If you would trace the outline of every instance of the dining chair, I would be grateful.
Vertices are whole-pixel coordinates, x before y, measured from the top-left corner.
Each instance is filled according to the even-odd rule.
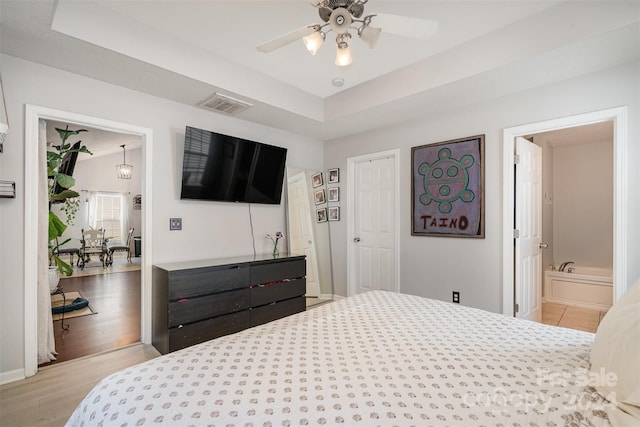
[[[104,268],[106,267],[107,249],[107,243],[105,237],[105,229],[92,229],[86,230],[82,229],[82,234],[81,245],[78,264],[81,269],[84,269],[85,265],[91,260],[91,256],[96,255],[98,256]]]
[[[129,229],[127,236],[126,244],[122,244],[122,242],[113,242],[113,244],[109,243],[107,245],[107,256],[106,265],[110,267],[113,263],[113,252],[127,252],[127,261],[131,264],[131,252],[130,245],[134,229],[133,227]]]

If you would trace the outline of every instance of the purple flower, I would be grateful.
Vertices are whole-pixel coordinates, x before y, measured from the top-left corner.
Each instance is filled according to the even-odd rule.
[[[264,237],[267,238],[271,240],[275,243],[277,243],[280,238],[284,237],[284,235],[281,231],[277,231],[274,236],[268,234]]]

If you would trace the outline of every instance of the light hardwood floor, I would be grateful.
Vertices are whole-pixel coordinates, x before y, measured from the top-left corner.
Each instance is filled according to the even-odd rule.
[[[542,310],[542,323],[557,326],[580,330],[595,333],[599,324],[606,312],[553,303],[543,303]]]
[[[158,352],[150,345],[137,344],[115,351],[107,352],[43,368],[34,376],[25,380],[0,386],[0,426],[23,427],[56,427],[63,426],[75,408],[89,391],[103,378],[117,371],[159,356]]]

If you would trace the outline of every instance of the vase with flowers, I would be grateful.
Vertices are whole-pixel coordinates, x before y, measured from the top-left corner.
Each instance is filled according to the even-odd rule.
[[[279,250],[278,246],[279,240],[280,239],[284,237],[284,235],[281,231],[277,231],[274,236],[268,234],[264,237],[269,239],[274,243],[272,255],[275,257],[279,255]]]

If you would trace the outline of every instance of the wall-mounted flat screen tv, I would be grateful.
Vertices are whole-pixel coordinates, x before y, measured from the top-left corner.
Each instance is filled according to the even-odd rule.
[[[280,204],[284,179],[287,149],[283,148],[187,126],[185,134],[181,192],[181,199],[193,199],[230,202],[240,202],[264,204]]]

